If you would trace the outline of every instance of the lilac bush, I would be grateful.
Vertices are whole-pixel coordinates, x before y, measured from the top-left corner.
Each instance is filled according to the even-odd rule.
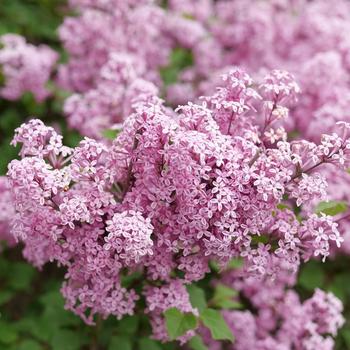
[[[262,283],[286,272],[295,275],[301,262],[314,257],[327,258],[332,246],[340,246],[343,240],[338,230],[338,223],[325,214],[317,215],[309,211],[298,217],[291,208],[326,197],[327,180],[318,170],[327,165],[342,169],[348,167],[350,147],[349,124],[338,124],[338,132],[323,136],[319,144],[303,140],[288,141],[286,132],[279,131],[279,138],[271,138],[264,130],[273,130],[280,119],[288,116],[288,104],[295,102],[299,89],[291,75],[283,71],[271,71],[257,91],[247,73],[237,69],[223,76],[223,82],[214,95],[205,97],[199,105],[190,102],[174,111],[163,105],[163,101],[155,96],[136,104],[134,113],[127,118],[119,135],[110,145],[86,137],[75,149],[64,146],[60,135],[35,118],[17,129],[13,142],[21,144],[21,160],[14,160],[9,165],[8,175],[17,212],[12,231],[15,236],[25,244],[24,257],[40,268],[46,261],[56,261],[67,269],[62,291],[66,299],[66,306],[80,316],[88,323],[93,324],[95,315],[122,317],[127,314],[133,314],[138,300],[146,295],[146,312],[150,314],[154,338],[164,341],[168,340],[162,312],[172,307],[198,315],[198,309],[192,307],[185,286],[202,279],[210,270],[210,262],[215,261],[223,270],[233,258],[242,258],[245,278],[251,277]],[[342,325],[341,304],[334,296],[326,297],[320,291],[315,294],[316,300],[321,299],[333,323],[332,334]],[[318,316],[312,314],[309,327],[314,330],[305,342],[317,342],[325,348],[333,341],[321,335],[329,332],[318,325]],[[141,293],[123,287],[122,278],[135,271],[143,273]],[[312,299],[299,308],[306,313],[314,303]],[[192,330],[177,338],[184,342],[194,335]],[[307,348],[291,338],[292,342],[301,349]],[[152,286],[156,281],[161,287]]]
[[[23,245],[24,258],[40,269],[48,262],[55,263],[66,271],[61,291],[68,308],[91,326],[111,316],[119,320],[129,315],[146,315],[152,328],[151,337],[163,343],[174,341],[183,349],[329,350],[334,348],[334,337],[345,322],[341,301],[330,292],[317,289],[307,296],[299,296],[296,285],[301,266],[311,260],[326,262],[341,252],[350,252],[348,228],[350,129],[348,110],[349,92],[349,2],[339,0],[336,7],[330,2],[316,1],[170,0],[165,7],[153,0],[70,0],[69,7],[75,14],[67,16],[57,32],[69,59],[57,65],[58,55],[46,46],[34,47],[18,35],[1,36],[0,61],[6,85],[0,92],[4,98],[15,100],[29,90],[39,103],[49,96],[48,83],[68,91],[70,96],[63,102],[63,112],[70,127],[78,130],[85,138],[75,147],[67,147],[59,130],[33,118],[16,129],[12,144],[20,146],[19,158],[8,165],[8,184],[0,187],[5,210],[0,214],[0,227],[10,244],[15,240]],[[166,80],[177,51],[187,56],[187,61],[175,70],[175,81]]]

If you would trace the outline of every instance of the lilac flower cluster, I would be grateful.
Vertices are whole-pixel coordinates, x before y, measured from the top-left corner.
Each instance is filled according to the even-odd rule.
[[[181,70],[178,81],[166,89],[167,102],[184,103],[204,94],[211,94],[217,83],[218,72],[226,71],[233,66],[242,66],[259,78],[264,70],[278,68],[286,69],[294,74],[303,91],[303,95],[289,120],[288,127],[296,129],[309,139],[318,141],[319,134],[332,131],[334,122],[349,119],[347,108],[349,99],[348,88],[350,42],[346,34],[349,30],[349,5],[347,0],[337,0],[337,6],[322,0],[287,0],[257,1],[231,0],[169,1],[166,9],[160,7],[158,2],[151,0],[133,1],[111,0],[107,1],[73,0],[68,3],[78,16],[67,17],[59,29],[59,35],[63,45],[69,55],[69,63],[58,66],[58,84],[76,94],[67,101],[65,110],[69,124],[86,135],[92,137],[100,136],[101,130],[125,119],[132,109],[133,100],[139,92],[154,92],[154,84],[162,91],[159,69],[167,65],[173,48],[178,47],[191,49],[194,65]],[[1,63],[7,83],[2,96],[15,100],[25,91],[32,91],[39,101],[48,96],[44,86],[58,56],[44,45],[36,48],[17,35],[6,35],[1,38],[3,46]],[[17,69],[19,59],[23,61],[21,69]],[[105,66],[108,77],[103,72]]]
[[[123,54],[113,53],[101,70],[99,78],[96,84],[96,88],[93,88],[84,93],[78,94],[74,94],[67,99],[64,106],[64,112],[69,116],[68,121],[71,127],[79,130],[82,134],[87,136],[101,138],[101,131],[109,128],[114,124],[122,122],[124,118],[132,112],[132,106],[139,101],[146,101],[151,97],[159,94],[158,88],[152,83],[141,78],[147,73],[147,67],[142,64],[142,61],[137,63],[136,57],[128,54]]]
[[[349,17],[350,9],[348,1],[340,0],[335,3],[319,0],[308,1],[304,0],[291,1],[287,0],[259,1],[231,0],[227,1],[203,1],[202,8],[204,16],[192,0],[185,5],[178,1],[170,2],[171,10],[179,12],[195,21],[200,22],[207,32],[206,36],[192,47],[194,62],[193,66],[185,69],[180,75],[180,80],[168,88],[167,99],[175,104],[185,102],[188,96],[199,96],[213,92],[217,82],[217,72],[227,71],[232,65],[248,68],[259,81],[265,69],[283,68],[293,73],[303,92],[298,103],[291,108],[291,117],[281,124],[289,131],[295,130],[299,136],[312,141],[319,141],[322,134],[331,132],[338,121],[349,121],[349,64],[350,42],[346,34],[349,30]],[[329,193],[349,204],[349,177],[329,167],[322,171],[323,175],[333,179]],[[266,130],[265,136],[274,142],[283,139],[283,130],[278,128],[274,130]],[[349,222],[348,217],[338,218],[347,242]],[[345,252],[349,252],[349,242],[344,245]]]
[[[63,46],[69,55],[68,63],[55,66],[59,54],[44,45],[37,47],[26,43],[22,36],[10,34],[2,36],[1,43],[5,46],[0,52],[0,61],[7,85],[2,91],[2,97],[14,100],[20,98],[24,91],[32,91],[38,101],[44,100],[49,94],[45,86],[53,70],[57,68],[58,72],[56,82],[60,87],[73,93],[63,106],[69,125],[87,136],[101,138],[101,132],[116,123],[122,122],[130,113],[135,100],[147,99],[148,95],[158,95],[158,88],[162,88],[159,69],[167,65],[173,48],[180,46],[190,48],[207,34],[200,23],[186,18],[180,13],[163,9],[154,0],[126,1],[115,0],[105,1],[73,0],[68,3],[76,16],[66,17],[58,32]]]
[[[170,308],[174,307],[183,312],[190,312],[198,316],[198,310],[191,305],[188,293],[183,283],[179,280],[175,279],[160,287],[155,287],[151,286],[147,287],[145,293],[147,305],[145,312],[151,316],[151,322],[154,338],[163,341],[168,341],[169,339],[164,320],[163,312]],[[195,331],[191,330],[177,339],[183,344],[195,335]]]
[[[270,280],[280,276],[282,267],[287,265],[289,273],[295,274],[301,262],[314,257],[327,258],[333,245],[339,247],[343,240],[332,217],[323,214],[319,216],[308,211],[301,217],[296,216],[292,207],[308,204],[325,196],[327,181],[319,170],[325,165],[341,170],[349,166],[350,140],[348,123],[339,123],[339,133],[324,134],[319,144],[303,140],[288,141],[286,133],[280,126],[280,120],[288,116],[288,106],[296,100],[299,88],[291,75],[283,71],[271,71],[257,90],[250,76],[238,68],[224,75],[222,83],[213,95],[204,97],[200,104],[188,103],[174,111],[164,106],[162,100],[155,96],[137,102],[132,113],[125,121],[118,137],[109,145],[86,137],[76,148],[67,148],[55,130],[34,119],[18,128],[13,143],[22,145],[21,160],[14,160],[9,165],[8,175],[17,212],[12,231],[15,236],[24,243],[24,256],[39,268],[47,261],[55,261],[68,269],[62,291],[68,307],[92,325],[95,315],[122,317],[133,312],[140,297],[145,296],[146,310],[151,320],[154,337],[163,341],[167,340],[162,312],[172,306],[184,312],[199,312],[190,305],[185,285],[203,278],[209,270],[209,261],[216,261],[223,269],[232,258],[243,258],[243,270],[248,283],[248,277]],[[296,326],[295,333],[289,340],[298,349],[304,349],[307,343],[331,344],[332,340],[322,335],[335,332],[342,323],[340,303],[332,297],[317,291],[313,298],[299,306],[292,320],[299,320],[304,313],[309,314],[309,323]],[[123,278],[135,270],[142,273],[143,293],[123,285]],[[281,292],[283,311],[272,320],[283,319],[292,303],[298,305],[297,295]],[[194,333],[190,332],[178,340],[185,342]],[[334,323],[323,323],[327,316]],[[247,292],[248,298],[255,299],[254,295]]]
[[[2,176],[0,179],[0,241],[5,242],[8,246],[12,246],[16,244],[16,242],[13,236],[10,232],[11,221],[15,215],[15,209],[13,205],[13,201],[9,186],[8,187],[8,182],[6,177]]]
[[[0,72],[5,76],[5,86],[0,89],[0,96],[10,100],[17,100],[26,92],[31,92],[37,101],[41,102],[50,95],[46,85],[50,77],[53,68],[58,58],[58,54],[46,45],[41,45],[37,47],[26,42],[24,38],[15,34],[7,34],[0,37]]]
[[[136,1],[101,1],[97,3],[89,1],[70,1],[71,6],[79,11],[79,16],[66,18],[59,30],[60,37],[66,50],[71,55],[68,64],[59,66],[59,81],[60,85],[76,93],[68,99],[65,105],[65,111],[70,125],[89,137],[101,137],[101,132],[115,123],[123,121],[131,112],[135,99],[145,99],[149,95],[158,95],[158,91],[154,84],[161,88],[159,68],[168,64],[172,48],[179,45],[183,47],[192,47],[194,43],[205,35],[200,23],[183,18],[180,14],[171,13],[159,7],[153,0]]]
[[[79,11],[79,16],[66,19],[60,29],[60,37],[70,56],[69,63],[60,67],[60,84],[79,94],[67,103],[66,112],[69,124],[86,135],[95,137],[105,128],[122,121],[132,109],[132,100],[124,99],[124,94],[134,80],[134,74],[129,70],[129,78],[125,80],[122,73],[115,72],[113,80],[118,81],[118,87],[112,91],[101,86],[101,70],[113,54],[126,55],[129,61],[123,63],[137,73],[137,77],[143,79],[138,86],[147,91],[151,88],[146,81],[151,82],[161,87],[158,69],[168,64],[171,50],[178,46],[192,50],[194,63],[180,73],[179,81],[166,88],[167,101],[177,105],[205,94],[211,94],[218,83],[218,72],[226,71],[233,66],[243,66],[259,78],[264,70],[278,68],[286,69],[295,75],[303,91],[303,96],[295,107],[287,125],[289,129],[296,129],[309,139],[318,141],[321,132],[331,132],[335,121],[349,120],[347,109],[348,93],[349,53],[350,45],[346,34],[349,30],[349,3],[345,0],[339,0],[336,6],[322,0],[308,1],[285,1],[275,0],[266,2],[256,1],[252,4],[243,0],[217,1],[204,0],[200,1],[170,1],[166,10],[160,8],[154,1],[101,1],[96,4],[89,1],[71,1],[71,6]]]
[[[78,11],[79,15],[74,17],[66,17],[59,29],[59,35],[64,47],[70,56],[69,62],[59,68],[60,80],[62,85],[73,91],[80,92],[85,92],[95,87],[102,67],[106,64],[113,53],[133,56],[136,64],[145,65],[145,74],[150,81],[159,82],[160,80],[157,68],[166,64],[171,47],[169,38],[163,34],[163,28],[166,24],[166,13],[151,0],[142,0],[138,1],[130,0],[122,1],[118,0],[106,1],[80,1],[70,1],[71,8]]]
[[[334,348],[334,341],[331,336],[334,336],[345,321],[341,315],[342,309],[342,303],[333,295],[317,289],[312,297],[302,302],[296,292],[290,288],[295,284],[295,275],[291,274],[289,264],[282,264],[280,268],[280,273],[275,280],[264,278],[258,282],[253,278],[247,277],[244,272],[238,270],[229,272],[224,275],[222,281],[232,286],[251,302],[256,311],[253,315],[251,311],[224,310],[223,314],[232,331],[236,336],[236,341],[231,349],[248,350],[252,349],[265,350],[314,349],[330,350]],[[222,349],[222,345],[207,337],[207,341],[210,345],[210,350]],[[208,336],[204,330],[204,337]]]
[[[227,70],[231,66],[241,66],[260,77],[263,70],[276,68],[285,69],[294,74],[304,93],[295,109],[290,124],[309,138],[317,139],[322,132],[330,132],[335,121],[348,119],[347,102],[348,102],[350,42],[346,34],[349,30],[349,3],[345,0],[339,0],[336,7],[330,2],[319,0],[308,1],[304,0],[291,1],[287,0],[257,1],[230,0],[226,1],[187,1],[187,5],[176,1],[170,2],[170,10],[191,17],[193,22],[199,22],[206,34],[191,47],[195,63],[181,73],[180,80],[170,87],[167,96],[171,102],[186,101],[188,96],[199,96],[210,93],[217,83],[217,71]]]
[[[24,257],[39,268],[51,260],[67,270],[62,290],[67,307],[92,325],[96,315],[121,317],[133,314],[143,298],[155,338],[164,342],[169,340],[163,313],[172,306],[183,312],[200,313],[191,303],[186,285],[201,280],[209,271],[213,261],[224,271],[231,258],[242,258],[244,268],[224,274],[219,282],[234,288],[252,305],[252,311],[222,311],[236,339],[233,350],[295,350],[333,349],[333,337],[343,323],[341,302],[331,294],[316,290],[312,298],[302,301],[293,289],[300,263],[313,258],[324,260],[341,249],[350,252],[349,215],[332,217],[315,213],[315,204],[328,198],[350,202],[348,166],[350,147],[348,116],[349,89],[349,3],[345,0],[339,0],[336,7],[328,1],[286,0],[259,1],[233,0],[169,0],[165,9],[152,0],[70,0],[69,4],[77,16],[67,17],[59,30],[59,36],[69,56],[68,62],[58,66],[57,84],[73,93],[65,102],[64,109],[69,125],[87,136],[75,149],[64,146],[62,136],[35,118],[17,129],[13,144],[21,143],[20,159],[10,162],[8,174],[11,192],[0,179],[0,237],[13,244],[7,234],[10,220],[14,237],[24,243]],[[29,90],[40,102],[49,95],[46,84],[59,56],[46,46],[35,47],[16,35],[1,36],[0,65],[7,85],[0,91],[3,98],[16,99]],[[172,50],[179,47],[192,51],[193,65],[182,70],[175,84],[164,86],[158,71],[169,64]],[[101,141],[102,132],[117,123],[123,128],[112,144]],[[211,350],[231,347],[214,341],[200,325],[199,331]],[[124,280],[136,272],[143,276],[136,286],[126,286]],[[165,106],[158,96],[163,94],[171,105],[187,103],[174,110]],[[184,345],[196,332],[190,330],[177,339]],[[243,71],[232,66],[243,66],[253,73],[256,83]],[[298,139],[290,141],[288,131],[298,131]],[[267,71],[277,67],[288,69],[296,78],[282,70]],[[7,204],[14,201],[14,208]]]

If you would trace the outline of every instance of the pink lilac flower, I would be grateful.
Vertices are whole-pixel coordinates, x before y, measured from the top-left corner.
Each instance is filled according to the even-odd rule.
[[[186,18],[177,13],[164,10],[152,0],[136,1],[95,1],[70,1],[71,7],[77,10],[78,15],[74,17],[67,17],[59,29],[60,38],[69,56],[68,63],[60,66],[57,83],[62,87],[75,93],[65,103],[64,110],[70,126],[78,130],[84,135],[92,137],[101,137],[102,130],[110,128],[113,124],[122,122],[133,110],[134,102],[143,101],[154,95],[158,95],[162,86],[159,69],[169,64],[172,49],[178,46],[191,48],[195,42],[200,41],[207,34],[200,22]]]
[[[248,350],[252,349],[263,350],[287,350],[291,348],[301,350],[305,349],[310,350],[315,349],[330,350],[334,349],[334,341],[329,334],[334,334],[330,331],[337,330],[344,324],[344,320],[341,314],[342,309],[341,302],[330,293],[326,293],[318,289],[313,296],[302,303],[297,295],[294,291],[290,290],[284,293],[284,298],[278,301],[277,306],[257,306],[259,314],[255,315],[249,311],[224,311],[223,314],[232,331],[236,338],[236,342],[227,349],[236,350]],[[323,327],[329,322],[330,327]],[[218,350],[222,348],[217,342]],[[316,307],[320,307],[319,311]]]
[[[225,272],[222,277],[221,283],[231,286],[252,303],[255,312],[248,311],[228,310],[222,312],[235,337],[235,343],[228,349],[239,350],[245,350],[256,349],[261,350],[274,349],[278,350],[283,349],[316,349],[330,350],[334,348],[334,342],[332,338],[345,322],[341,313],[343,309],[341,302],[332,294],[316,288],[314,295],[302,302],[297,294],[292,288],[296,282],[296,275],[289,263],[280,263],[275,260],[271,264],[278,264],[278,272],[273,279],[265,277],[258,280],[251,277],[247,278],[245,272],[241,269]],[[221,343],[212,341],[204,331],[204,337],[212,349],[222,349]]]
[[[176,307],[180,311],[185,313],[190,312],[198,316],[198,310],[192,307],[189,299],[189,295],[185,287],[180,280],[174,280],[167,284],[166,284],[161,287],[148,287],[145,292],[147,307],[145,312],[150,315],[153,332],[153,337],[164,342],[169,340],[164,320],[163,312],[170,308]],[[185,343],[195,335],[194,331],[192,330],[185,333],[185,334],[178,338],[181,344]]]
[[[274,70],[257,90],[249,74],[237,69],[224,74],[222,84],[214,94],[203,98],[200,104],[189,103],[173,112],[156,95],[134,104],[134,111],[124,122],[121,133],[110,145],[85,137],[75,149],[66,148],[57,132],[36,119],[17,128],[13,143],[22,143],[21,158],[9,164],[8,176],[17,213],[14,222],[12,232],[24,245],[24,256],[38,268],[48,261],[55,261],[68,269],[62,291],[66,299],[66,306],[91,324],[95,315],[123,317],[134,312],[136,302],[140,296],[132,287],[124,287],[122,281],[125,273],[142,272],[148,311],[151,317],[155,338],[165,341],[166,337],[162,312],[173,306],[185,311],[192,311],[184,285],[202,279],[209,270],[209,261],[214,259],[222,268],[233,258],[243,258],[245,278],[279,278],[283,264],[295,275],[300,263],[313,257],[327,259],[333,246],[340,246],[343,240],[338,230],[338,223],[326,215],[317,216],[308,211],[298,218],[290,206],[301,204],[306,207],[316,199],[323,197],[327,181],[319,174],[324,166],[332,166],[340,170],[349,166],[349,124],[336,125],[338,132],[323,135],[319,144],[298,139],[290,142],[285,138],[273,144],[265,141],[264,130],[277,128],[280,114],[274,110],[286,109],[299,91],[290,74]],[[155,279],[161,286],[152,288]],[[272,108],[263,108],[272,101]],[[189,339],[187,334],[180,341]],[[157,293],[166,294],[160,298]]]
[[[49,96],[50,92],[47,87],[48,82],[52,71],[58,59],[58,54],[46,45],[35,46],[26,42],[24,38],[15,34],[7,34],[0,37],[0,68],[5,80],[5,85],[0,90],[0,96],[9,100],[17,100],[26,92],[31,92],[37,101],[41,102]]]
[[[140,78],[146,75],[147,67],[135,57],[131,55],[113,53],[107,62],[100,71],[99,78],[96,84],[96,88],[88,90],[86,93],[71,95],[65,102],[64,107],[64,111],[68,117],[68,121],[70,126],[81,131],[83,135],[94,137],[101,137],[101,132],[116,123],[122,122],[124,118],[132,112],[134,104],[140,101],[145,101],[155,95],[158,95],[158,88],[152,83]]]
[[[125,259],[125,264],[128,265],[129,261],[138,263],[143,256],[149,255],[153,255],[153,249],[152,251],[153,242],[151,239],[151,235],[153,231],[153,227],[149,218],[145,219],[143,218],[141,213],[130,211],[128,212],[117,213],[113,215],[112,219],[106,222],[107,226],[105,231],[109,232],[105,239],[106,244],[104,246],[104,250],[115,250],[119,255],[121,259]]]
[[[330,294],[318,290],[303,303],[292,289],[300,263],[313,258],[324,260],[342,245],[349,250],[344,233],[349,226],[348,216],[334,218],[314,213],[315,203],[328,198],[349,201],[347,168],[349,164],[349,125],[337,121],[348,120],[350,50],[348,1],[340,0],[335,7],[331,2],[275,0],[271,1],[169,1],[169,9],[162,9],[153,0],[71,0],[70,5],[78,14],[74,17],[67,17],[58,32],[69,57],[68,63],[59,67],[58,84],[74,93],[63,106],[70,126],[88,136],[74,149],[64,146],[62,136],[39,120],[33,120],[17,129],[13,142],[22,144],[21,159],[10,162],[8,174],[12,193],[3,190],[5,200],[13,195],[16,214],[12,211],[3,219],[13,218],[12,234],[24,244],[23,256],[39,268],[49,261],[55,261],[67,269],[62,291],[68,308],[92,325],[96,314],[120,318],[134,312],[138,300],[143,294],[156,340],[168,341],[162,312],[172,306],[184,312],[198,312],[190,304],[185,284],[202,279],[209,270],[209,262],[214,259],[223,268],[231,258],[240,257],[245,264],[239,273],[222,277],[222,281],[234,287],[250,301],[257,311],[228,311],[223,313],[237,339],[232,349],[242,350],[333,349],[333,337],[343,323],[340,302]],[[28,90],[40,101],[49,95],[45,85],[58,56],[44,46],[36,48],[17,36],[5,35],[0,60],[6,81],[2,96],[14,100]],[[179,72],[179,80],[165,89],[161,82],[159,68],[168,65],[172,49],[179,46],[192,51],[194,64]],[[134,271],[142,272],[145,287],[141,295],[131,287],[123,287],[123,276]],[[103,130],[125,121],[118,139],[107,145],[89,137],[100,139]],[[158,95],[165,93],[167,102],[179,106],[175,111],[164,106]],[[290,142],[287,132],[296,129],[300,135]],[[256,82],[247,74],[234,66],[247,67],[253,74]],[[211,350],[220,349],[222,345],[207,339]],[[192,331],[177,339],[184,343],[193,335]],[[302,205],[301,215],[296,216],[292,209]],[[223,82],[217,78],[223,72]]]
[[[183,72],[180,76],[180,81],[176,82],[177,86],[186,86],[187,91],[192,87],[191,95],[212,94],[218,71],[226,70],[233,66],[240,66],[253,72],[257,80],[266,69],[286,69],[294,74],[303,91],[301,99],[292,111],[292,117],[288,123],[288,128],[294,128],[309,139],[316,140],[322,132],[330,132],[336,120],[348,120],[349,60],[350,39],[344,34],[349,30],[349,2],[344,0],[337,1],[337,6],[321,0],[307,1],[303,0],[293,1],[286,0],[260,1],[229,0],[211,2],[211,21],[205,16],[195,16],[199,12],[190,1],[187,7],[180,2],[178,6],[170,4],[174,10],[189,14],[202,24],[207,33],[202,40],[197,41],[192,47],[194,63],[190,69],[191,73]]]
[[[11,192],[9,186],[8,181],[6,177],[2,176],[0,179],[0,241],[4,242],[9,246],[14,246],[16,243],[14,236],[11,233],[11,222],[15,215],[15,209],[13,205],[13,200]]]

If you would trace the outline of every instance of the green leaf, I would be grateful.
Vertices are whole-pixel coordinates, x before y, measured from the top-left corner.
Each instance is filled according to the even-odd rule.
[[[315,209],[316,214],[319,214],[323,213],[330,216],[334,216],[341,213],[346,212],[348,208],[346,202],[340,201],[329,201],[327,202],[323,201],[325,202],[320,202]]]
[[[300,131],[296,130],[294,130],[289,132],[288,132],[287,136],[288,140],[291,139],[299,138],[300,134]]]
[[[138,328],[139,322],[140,321],[139,316],[135,315],[131,316],[127,316],[120,320],[118,323],[117,329],[118,333],[123,334],[131,334],[129,335],[135,334]]]
[[[138,271],[124,275],[121,276],[121,283],[122,287],[127,288],[128,288],[135,282],[139,279],[142,278],[142,273],[141,271]]]
[[[18,350],[41,350],[44,348],[38,342],[34,340],[29,339],[27,340],[22,341],[18,348]]]
[[[18,334],[16,330],[12,324],[4,323],[6,322],[1,322],[0,325],[0,343],[9,344],[13,343],[17,340],[18,336]]]
[[[327,290],[333,293],[334,294],[345,303],[347,302],[347,297],[349,297],[350,293],[350,283],[349,285],[350,277],[350,273],[348,272],[338,272],[334,277],[334,278],[327,287]]]
[[[281,203],[277,205],[277,209],[283,210],[286,209],[292,210],[291,209],[288,205]]]
[[[120,129],[105,129],[107,130],[103,130],[102,133],[103,137],[107,138],[105,139],[113,140],[118,136],[121,131]]]
[[[216,340],[229,340],[233,342],[234,338],[232,333],[221,314],[219,311],[212,309],[206,309],[201,313],[200,318],[205,326],[210,330],[212,338]]]
[[[256,245],[260,243],[267,244],[269,241],[269,237],[265,235],[253,235],[252,238],[252,243],[256,244]]]
[[[44,327],[48,332],[48,334],[53,333],[56,329],[62,326],[80,325],[81,321],[77,316],[70,312],[64,309],[64,300],[59,290],[53,290],[46,293],[39,298],[41,304],[45,307],[40,320],[45,326]]]
[[[242,305],[238,302],[231,299],[237,296],[238,292],[233,289],[222,284],[218,284],[215,289],[214,296],[212,300],[212,304],[217,307],[224,309],[236,309],[241,308]]]
[[[325,277],[324,272],[319,263],[312,261],[308,262],[301,271],[301,272],[299,276],[299,284],[303,287],[308,290],[314,290],[315,288],[323,286]]]
[[[52,350],[78,350],[80,349],[84,339],[78,332],[76,332],[69,330],[65,330],[61,329],[56,331],[53,337],[52,342]]]
[[[350,272],[346,271],[345,272],[341,272],[336,274],[332,284],[336,285],[342,288],[347,295],[350,295],[350,283],[349,285],[350,277]]]
[[[10,269],[11,273],[9,276],[10,277],[9,282],[10,287],[16,290],[25,290],[30,288],[32,284],[31,283],[36,273],[35,269],[31,266],[28,264],[24,263],[20,262],[22,263],[16,263],[12,264]]]
[[[228,269],[237,269],[243,267],[243,259],[239,258],[235,258],[230,260],[227,266]]]
[[[213,300],[218,299],[229,298],[234,297],[238,295],[238,292],[235,290],[222,284],[218,284],[215,288],[214,296]]]
[[[19,332],[32,334],[32,331],[35,326],[38,320],[33,317],[24,317],[22,318],[16,322],[14,324],[15,330]]]
[[[350,329],[344,329],[340,331],[342,332],[341,333],[342,337],[344,340],[347,346],[347,348],[350,348]]]
[[[45,307],[50,307],[54,306],[59,307],[59,308],[64,307],[64,300],[62,295],[58,290],[54,289],[51,290],[40,296],[39,300],[44,306]]]
[[[195,308],[197,308],[200,312],[204,310],[207,306],[207,303],[205,295],[204,290],[197,286],[193,284],[189,285],[187,285],[187,290],[189,294],[191,305]]]
[[[0,277],[5,277],[6,279],[9,274],[10,265],[9,261],[8,261],[3,257],[5,256],[0,256]]]
[[[185,68],[189,66],[193,65],[193,55],[191,51],[183,48],[175,48],[171,54],[170,61],[170,65],[160,68],[160,74],[163,81],[166,86],[172,84],[176,82],[181,71]]]
[[[26,330],[35,337],[40,340],[43,341],[47,342],[52,339],[53,336],[57,329],[57,325],[44,318],[39,318],[39,320],[33,319],[27,319],[28,322],[22,323],[21,321],[21,328],[27,328]],[[20,320],[23,321],[25,320]]]
[[[82,140],[82,136],[78,133],[72,130],[70,130],[65,133],[65,144],[70,147],[76,147]]]
[[[218,273],[220,272],[220,268],[219,264],[215,261],[214,260],[210,260],[209,263],[209,265],[212,271]]]
[[[42,315],[42,320],[47,323],[51,324],[53,330],[55,327],[66,326],[79,325],[81,321],[77,316],[68,311],[63,308],[64,307],[60,308],[53,306],[47,306]]]
[[[242,304],[236,301],[228,299],[224,299],[219,301],[214,305],[217,307],[217,308],[229,310],[236,309],[240,309],[243,307]]]
[[[162,350],[162,348],[160,344],[156,341],[152,339],[148,338],[141,338],[139,342],[139,350]]]
[[[14,293],[8,290],[5,290],[0,292],[0,305],[7,303],[14,295]]]
[[[208,348],[204,343],[201,337],[197,335],[193,337],[192,337],[189,342],[189,347],[194,350],[208,350]]]
[[[170,308],[164,312],[165,319],[166,323],[166,326],[168,333],[170,339],[173,340],[184,334],[188,331],[197,327],[197,320],[196,316],[191,313],[181,313],[178,309],[174,308]]]
[[[8,135],[9,134],[10,134],[12,130],[10,129],[13,129],[17,127],[21,122],[21,120],[19,116],[17,111],[15,109],[11,109],[9,108],[4,111],[1,115],[0,122],[0,128],[4,129]]]
[[[187,49],[179,47],[174,49],[173,50],[170,58],[171,62],[171,65],[179,69],[179,70],[190,66],[193,65],[193,56],[192,51]]]
[[[131,339],[125,336],[113,336],[108,347],[108,350],[132,350],[132,343]]]
[[[336,285],[331,284],[331,285],[327,287],[327,291],[332,293],[344,303],[346,303],[346,295],[344,289],[343,290],[342,286]]]

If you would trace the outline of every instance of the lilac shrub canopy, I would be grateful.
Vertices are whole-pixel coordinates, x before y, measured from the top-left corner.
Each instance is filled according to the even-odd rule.
[[[143,290],[155,337],[164,341],[169,340],[162,320],[165,309],[175,307],[184,312],[199,313],[190,304],[185,285],[202,279],[209,270],[209,261],[215,260],[223,269],[232,258],[242,257],[244,277],[252,276],[262,283],[281,274],[294,275],[300,263],[313,257],[327,258],[332,246],[340,246],[343,240],[332,217],[308,212],[299,219],[285,203],[301,205],[326,196],[327,179],[317,171],[329,165],[343,170],[349,163],[350,141],[348,137],[350,125],[339,122],[338,133],[323,136],[319,144],[303,140],[289,141],[281,126],[277,134],[263,132],[288,116],[288,104],[293,104],[300,89],[290,74],[283,71],[271,71],[257,91],[252,80],[245,72],[236,69],[223,76],[223,82],[214,95],[205,97],[200,104],[189,103],[173,111],[163,105],[163,101],[154,96],[137,104],[135,110],[124,123],[122,133],[109,145],[86,137],[75,149],[63,145],[61,136],[53,129],[34,119],[17,129],[13,144],[21,143],[21,159],[10,162],[8,175],[18,213],[12,229],[15,236],[25,244],[24,257],[40,268],[45,262],[54,260],[68,269],[62,289],[68,307],[91,324],[96,313],[103,316],[114,315],[119,318],[134,312],[135,302],[142,296],[121,286],[123,270],[141,271],[145,277]],[[334,334],[342,322],[340,301],[319,291],[314,298],[329,305]],[[300,341],[331,344],[332,340],[321,335],[328,333],[328,329],[318,328],[306,339],[287,339],[295,345]],[[301,312],[308,312],[314,303],[313,299],[300,306]],[[190,331],[179,338],[181,342],[187,341],[194,333]],[[162,287],[152,287],[152,281],[162,281]],[[257,242],[257,237],[267,237],[268,243]],[[225,314],[228,320],[237,316],[237,312]],[[314,314],[310,320],[312,326],[319,319]],[[249,286],[241,285],[242,289],[249,295]],[[282,278],[282,291],[287,284]],[[281,303],[288,302],[284,294]],[[298,297],[292,292],[290,299]]]
[[[199,334],[209,349],[262,350],[331,350],[334,346],[333,338],[344,323],[341,303],[333,294],[317,289],[309,299],[301,299],[294,288],[300,265],[312,259],[322,260],[350,250],[349,217],[324,208],[340,201],[349,202],[350,119],[348,114],[350,54],[350,3],[339,0],[336,7],[329,1],[169,0],[166,9],[153,0],[70,0],[69,5],[76,15],[67,16],[57,32],[69,58],[67,62],[58,64],[58,54],[45,45],[34,46],[17,35],[8,34],[0,37],[0,64],[6,82],[0,93],[6,99],[16,100],[25,92],[32,92],[38,103],[55,94],[48,89],[49,82],[71,94],[64,102],[63,109],[68,125],[85,136],[76,148],[65,146],[58,131],[37,119],[31,119],[16,129],[12,144],[21,146],[19,159],[9,163],[7,185],[0,183],[0,204],[10,202],[0,214],[0,226],[10,243],[14,238],[24,244],[23,256],[40,269],[46,262],[55,262],[67,270],[61,291],[67,307],[92,326],[98,316],[121,318],[141,311],[150,318],[153,338],[165,342],[176,338],[182,346]],[[222,307],[223,320],[237,340],[229,347],[207,329],[202,310],[192,302],[189,288],[209,275],[212,288],[232,288],[239,293],[233,300],[247,299],[254,310],[240,310],[235,307]],[[169,335],[167,311],[173,308],[195,319],[195,324],[173,338]],[[177,72],[175,82],[162,80],[162,72],[172,64],[173,55],[179,48],[188,54],[191,62]],[[139,287],[124,287],[124,278],[134,273],[142,275]],[[102,137],[110,128],[119,134],[111,141]],[[243,265],[231,270],[231,261],[240,261]],[[139,311],[140,300],[146,302]],[[220,273],[213,274],[213,265]]]

